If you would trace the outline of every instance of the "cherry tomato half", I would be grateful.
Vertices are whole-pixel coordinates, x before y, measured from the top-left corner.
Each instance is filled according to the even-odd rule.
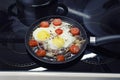
[[[63,33],[63,30],[59,28],[60,29],[56,29],[55,32],[59,35]]]
[[[80,33],[80,32],[79,28],[73,27],[75,28],[71,28],[70,31],[73,35],[79,35]]]
[[[35,40],[29,40],[29,43],[28,43],[30,47],[34,47],[38,45],[37,41]]]
[[[53,20],[53,24],[56,26],[60,26],[62,24],[62,20],[58,18],[57,18]]]
[[[56,58],[58,59],[56,60],[62,62],[66,60],[65,59],[64,55],[58,55]]]
[[[42,49],[39,49],[36,53],[37,56],[42,57],[46,56],[46,51]]]
[[[47,21],[43,21],[38,25],[41,27],[45,28],[49,27],[49,22]]]
[[[78,46],[74,45],[70,46],[70,49],[69,49],[72,54],[77,54],[79,52],[80,48]]]

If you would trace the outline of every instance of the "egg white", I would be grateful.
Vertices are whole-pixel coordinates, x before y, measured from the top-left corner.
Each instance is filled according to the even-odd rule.
[[[62,48],[67,48],[68,47],[74,42],[75,38],[76,37],[72,36],[72,34],[68,31],[70,31],[70,27],[68,26],[69,24],[70,23],[62,22],[63,23],[59,26],[52,25],[54,24],[52,23],[50,24],[48,28],[41,28],[41,27],[36,29],[36,30],[33,31],[33,36],[36,41],[40,42],[40,40],[41,39],[37,38],[38,31],[39,32],[43,30],[47,31],[50,35],[50,37],[46,40],[44,41],[43,45],[48,47],[48,48],[56,50],[59,49],[52,41],[55,36],[59,36],[60,38],[64,39],[64,43],[65,42]],[[56,35],[58,34],[54,31],[59,28],[63,30],[63,33],[60,35]]]
[[[54,45],[51,38],[49,41],[48,39],[48,48],[55,50],[59,49],[58,48],[55,44]]]

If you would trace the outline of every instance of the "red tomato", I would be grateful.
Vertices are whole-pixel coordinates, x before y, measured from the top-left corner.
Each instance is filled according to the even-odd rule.
[[[55,32],[59,35],[63,33],[63,30],[61,29],[56,29]]]
[[[73,44],[70,48],[70,52],[73,54],[77,54],[79,52],[80,48],[78,46],[74,45]]]
[[[44,57],[46,55],[46,51],[42,49],[39,49],[36,53],[37,56]]]
[[[62,20],[58,18],[57,18],[53,20],[53,24],[56,26],[60,26],[62,24]]]
[[[47,21],[42,21],[39,26],[45,28],[49,27],[49,22]]]
[[[73,27],[75,28],[71,28],[70,31],[73,35],[79,35],[80,31],[79,28]]]
[[[38,45],[37,41],[33,40],[29,40],[29,43],[28,43],[30,47],[34,47]]]
[[[58,59],[56,60],[62,62],[66,60],[65,59],[64,55],[58,55],[56,58]]]

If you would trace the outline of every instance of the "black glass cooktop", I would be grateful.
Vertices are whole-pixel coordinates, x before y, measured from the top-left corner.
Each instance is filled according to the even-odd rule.
[[[2,25],[1,23],[0,30],[0,70],[3,71],[19,71],[23,70],[28,71],[40,71],[41,66],[42,68],[41,64],[36,62],[29,54],[26,50],[24,42],[24,39],[26,32],[29,28],[30,27],[25,25],[15,16],[10,16],[5,18],[7,18],[7,21],[6,19]],[[97,0],[61,0],[59,1],[63,3],[67,6],[68,10],[68,14],[66,16],[76,20],[77,21],[81,24],[82,24],[85,29],[86,29],[88,36],[93,35],[91,36],[96,36],[85,28],[85,26],[89,26],[90,25],[95,26],[99,26],[99,24],[105,24],[100,22],[100,21],[102,18],[107,12],[108,8],[110,8],[113,2],[114,4],[114,6],[119,6],[119,3],[115,3],[117,2],[110,0],[103,0],[105,1]],[[104,51],[101,51],[101,47],[96,47],[92,49],[94,50],[89,49],[89,46],[84,52],[80,59],[79,59],[78,63],[75,64],[66,68],[56,69],[48,69],[46,68],[41,70],[42,71],[58,71],[77,72],[91,72],[110,73],[119,73],[120,71],[119,66],[120,68],[120,59],[117,59],[112,56],[106,54],[113,52],[109,52],[102,49]],[[10,15],[9,14],[3,10],[0,12],[6,16]],[[0,21],[2,21],[4,19],[0,17]],[[32,19],[29,18],[30,22],[29,20],[30,23]],[[119,2],[119,0],[115,0],[117,1]],[[38,69],[38,70],[36,69],[37,67]],[[107,18],[106,21],[107,23]],[[90,23],[92,24],[87,24]],[[107,26],[109,26],[108,24]],[[24,18],[23,19],[24,21]]]

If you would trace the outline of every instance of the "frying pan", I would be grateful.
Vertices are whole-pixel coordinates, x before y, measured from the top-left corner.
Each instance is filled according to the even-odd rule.
[[[74,20],[64,16],[54,15],[53,16],[49,16],[41,18],[31,25],[31,26],[27,32],[25,39],[25,43],[27,50],[32,57],[39,62],[46,63],[44,64],[51,65],[60,65],[70,63],[75,63],[73,62],[79,59],[80,61],[80,56],[82,55],[88,44],[94,46],[96,46],[106,44],[114,41],[118,41],[120,40],[120,36],[119,35],[107,36],[98,38],[92,37],[88,38],[85,30],[82,26],[82,25],[77,22]],[[32,35],[33,30],[34,30],[38,27],[37,25],[42,21],[47,21],[51,19],[55,19],[53,18],[60,18],[60,19],[73,25],[74,26],[78,27],[80,29],[81,33],[81,36],[84,37],[82,38],[86,40],[84,44],[82,45],[81,49],[78,54],[77,54],[73,57],[69,59],[62,62],[57,62],[57,61],[55,62],[47,60],[44,59],[36,56],[35,53],[31,48],[28,43],[30,38],[31,33]]]

